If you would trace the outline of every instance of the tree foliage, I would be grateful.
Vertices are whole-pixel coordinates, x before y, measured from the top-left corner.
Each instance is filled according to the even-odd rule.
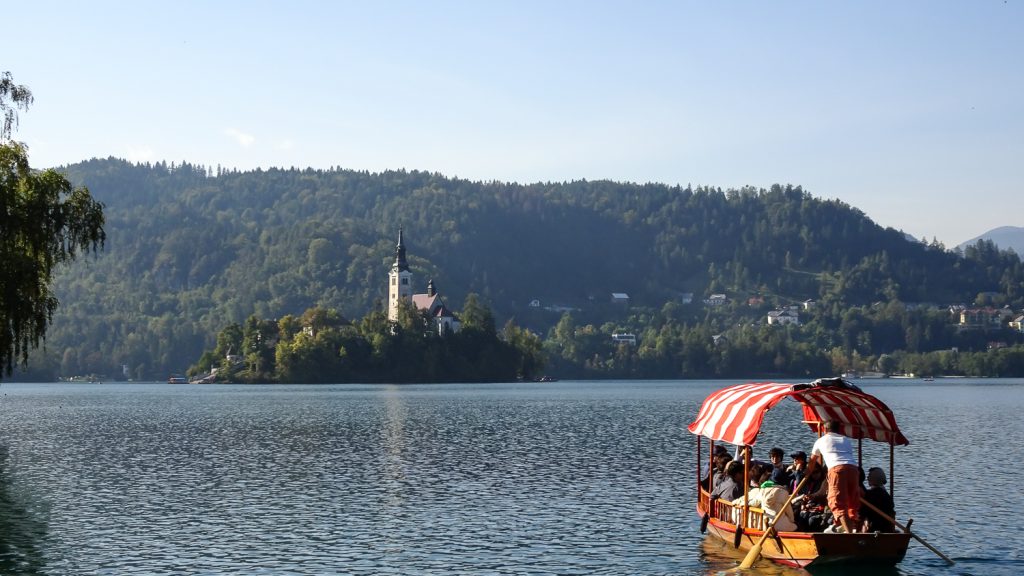
[[[93,252],[102,246],[105,237],[103,208],[84,187],[75,188],[64,176],[54,170],[34,171],[30,168],[25,145],[8,139],[17,121],[16,108],[25,109],[32,100],[31,93],[23,86],[14,85],[9,72],[0,76],[0,111],[4,115],[0,130],[0,260],[5,268],[0,278],[0,363],[5,374],[10,374],[16,361],[27,361],[29,352],[44,339],[59,302],[52,289],[53,276],[58,267],[75,259],[80,252]]]
[[[0,74],[0,113],[3,117],[0,127],[0,141],[4,141],[10,138],[14,128],[16,128],[18,119],[17,109],[27,110],[33,101],[32,93],[26,86],[15,84],[10,73],[6,71]]]

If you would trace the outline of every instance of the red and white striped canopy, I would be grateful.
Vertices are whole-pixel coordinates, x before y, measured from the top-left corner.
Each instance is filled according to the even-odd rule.
[[[738,445],[753,445],[759,432],[765,413],[784,398],[790,397],[802,404],[804,420],[817,432],[817,423],[833,420],[841,424],[840,433],[851,438],[866,438],[881,442],[899,445],[909,444],[907,438],[900,432],[892,412],[883,402],[839,378],[817,380],[810,384],[751,383],[732,386],[715,392],[706,398],[695,421],[688,426],[689,431],[712,439]]]

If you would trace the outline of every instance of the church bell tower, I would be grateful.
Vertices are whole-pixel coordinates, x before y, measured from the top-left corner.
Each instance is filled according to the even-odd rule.
[[[409,301],[412,297],[412,276],[406,260],[406,251],[403,238],[403,230],[400,226],[395,260],[389,273],[388,302],[388,319],[395,322],[398,318],[398,311],[399,301],[403,299]]]

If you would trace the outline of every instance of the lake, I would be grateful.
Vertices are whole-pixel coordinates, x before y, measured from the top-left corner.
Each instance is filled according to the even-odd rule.
[[[693,485],[696,473],[695,438],[685,430],[707,393],[736,381],[608,381],[471,385],[207,386],[155,384],[0,384],[0,574],[714,574],[735,566],[743,555],[700,534]],[[1018,461],[1024,456],[1024,380],[948,380],[928,382],[909,380],[861,380],[856,383],[891,406],[911,445],[896,448],[895,498],[900,521],[912,516],[917,534],[958,562],[950,568],[915,540],[894,575],[1024,573],[1024,537],[1013,525],[1014,514],[1024,508]],[[799,406],[788,400],[768,414],[754,456],[766,459],[769,447],[808,451],[815,437],[799,421]],[[888,447],[864,443],[865,466],[888,466]],[[754,574],[807,574],[761,562]]]

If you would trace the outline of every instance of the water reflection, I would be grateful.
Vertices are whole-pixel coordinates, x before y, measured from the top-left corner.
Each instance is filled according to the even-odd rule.
[[[34,499],[29,491],[18,490],[12,484],[8,461],[9,452],[7,445],[0,445],[0,573],[25,575],[44,574],[46,564],[43,552],[43,541],[47,538],[46,504]]]
[[[382,441],[385,452],[383,459],[384,485],[387,492],[387,506],[392,507],[400,507],[405,499],[405,486],[407,485],[405,455],[406,448],[405,433],[405,424],[408,414],[406,406],[401,395],[399,387],[393,385],[385,386],[383,393],[384,409],[384,420],[382,424]]]
[[[747,551],[735,549],[731,544],[708,534],[701,543],[700,560],[704,566],[703,572],[710,574],[724,573],[735,568],[744,560]],[[743,572],[767,576],[807,576],[808,572],[800,569],[790,568],[761,559],[751,569]]]

